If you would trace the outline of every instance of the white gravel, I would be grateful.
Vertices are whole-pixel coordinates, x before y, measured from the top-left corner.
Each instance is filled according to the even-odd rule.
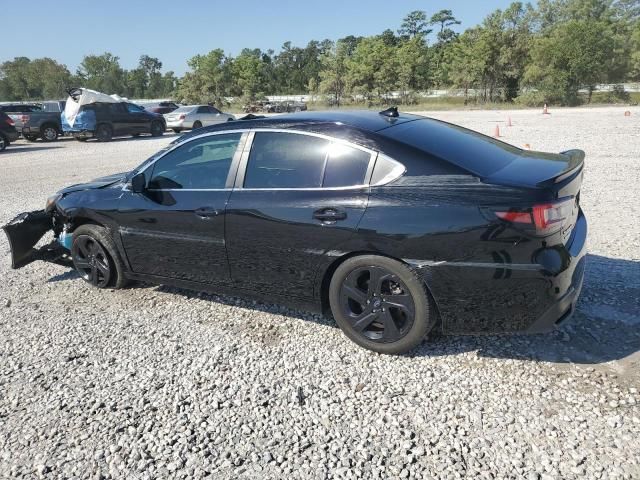
[[[581,199],[590,224],[587,278],[577,314],[558,331],[547,335],[508,337],[499,336],[438,338],[405,357],[382,356],[360,349],[344,337],[331,320],[276,306],[161,287],[140,286],[120,291],[97,291],[84,284],[74,273],[56,265],[37,263],[18,271],[10,270],[7,239],[0,234],[0,478],[203,478],[423,478],[628,479],[640,477],[640,191],[640,107],[554,110],[546,117],[538,111],[433,112],[433,116],[491,134],[498,121],[505,141],[542,150],[585,149],[587,173]],[[160,139],[127,139],[101,144],[63,140],[53,144],[19,142],[0,155],[0,225],[21,211],[41,208],[47,196],[63,186],[135,166],[174,137],[170,134]],[[505,126],[509,115],[514,126]]]

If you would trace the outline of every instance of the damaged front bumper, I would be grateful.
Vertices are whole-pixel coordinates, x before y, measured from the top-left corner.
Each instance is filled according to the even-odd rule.
[[[35,246],[48,231],[53,230],[53,216],[43,210],[21,213],[8,223],[2,227],[7,236],[11,251],[11,265],[13,269],[18,269],[34,261],[39,260],[68,265],[68,252],[56,239],[49,244],[36,249]]]

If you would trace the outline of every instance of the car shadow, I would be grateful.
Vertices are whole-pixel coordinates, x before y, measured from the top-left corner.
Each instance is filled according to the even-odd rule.
[[[640,352],[640,262],[588,254],[583,289],[575,314],[553,332],[533,335],[467,335],[445,336],[435,333],[410,353],[406,357],[434,357],[475,352],[481,357],[549,362],[556,363],[600,364],[623,359]],[[167,286],[136,283],[133,288],[143,289],[148,288],[165,293],[263,312],[313,322],[323,326],[338,328],[333,318],[289,308],[278,304],[269,304],[238,297],[219,295]],[[47,281],[52,282],[79,279],[78,274],[73,270],[52,277]]]
[[[594,255],[587,255],[585,281],[575,314],[554,331],[545,334],[525,335],[467,335],[445,336],[434,333],[407,357],[433,357],[474,352],[483,357],[563,363],[598,364],[624,359],[640,351],[640,262],[625,260]],[[312,314],[273,304],[266,304],[233,297],[194,292],[173,287],[159,286],[160,291],[206,300],[232,306],[239,306],[267,313],[278,314],[337,328],[335,321],[330,317]]]
[[[1,154],[14,153],[21,153],[46,150],[64,148],[61,146],[50,145],[44,146],[22,146],[25,144],[12,144],[5,149]]]

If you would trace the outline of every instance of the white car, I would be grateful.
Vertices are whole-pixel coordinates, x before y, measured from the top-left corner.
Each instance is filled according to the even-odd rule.
[[[164,115],[168,129],[172,129],[174,132],[178,133],[186,129],[195,129],[215,124],[235,120],[233,115],[224,113],[214,107],[207,105],[190,105],[188,106],[183,106],[171,112]]]

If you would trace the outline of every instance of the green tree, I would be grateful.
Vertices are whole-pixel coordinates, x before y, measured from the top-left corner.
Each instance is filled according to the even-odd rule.
[[[375,96],[379,100],[384,100],[388,94],[394,90],[397,84],[398,60],[395,54],[395,48],[386,44],[381,37],[368,37],[361,41],[356,48],[352,56],[347,60],[348,78],[348,84],[353,93],[362,96],[369,104]]]
[[[524,83],[541,91],[548,102],[556,101],[566,104],[577,104],[579,88],[584,87],[589,88],[589,101],[594,86],[607,77],[607,61],[613,53],[613,42],[606,23],[594,20],[573,20],[559,25],[547,36],[541,37],[535,41],[532,51],[532,60],[525,72]]]
[[[187,62],[190,69],[178,83],[176,94],[177,100],[187,103],[206,103],[210,102],[222,106],[225,102],[225,98],[229,93],[231,81],[230,61],[221,49],[215,49],[204,55],[197,55],[193,57]]]
[[[433,31],[428,28],[429,24],[426,13],[418,10],[410,12],[404,19],[398,32],[398,34],[406,38],[412,38],[417,36],[424,37]]]
[[[348,69],[347,68],[347,60],[350,54],[350,45],[348,41],[339,40],[331,49],[324,52],[321,58],[321,65],[319,89],[320,92],[329,96],[330,104],[338,107],[342,104],[346,89]]]
[[[84,57],[78,69],[77,74],[82,81],[85,87],[109,94],[127,95],[127,89],[126,83],[126,73],[121,67],[119,63],[119,57],[115,56],[108,52],[101,55],[88,55]]]
[[[260,49],[243,49],[241,53],[233,61],[232,66],[232,70],[238,92],[242,95],[245,101],[252,101],[260,97],[264,96],[264,64],[262,60],[262,55]]]

